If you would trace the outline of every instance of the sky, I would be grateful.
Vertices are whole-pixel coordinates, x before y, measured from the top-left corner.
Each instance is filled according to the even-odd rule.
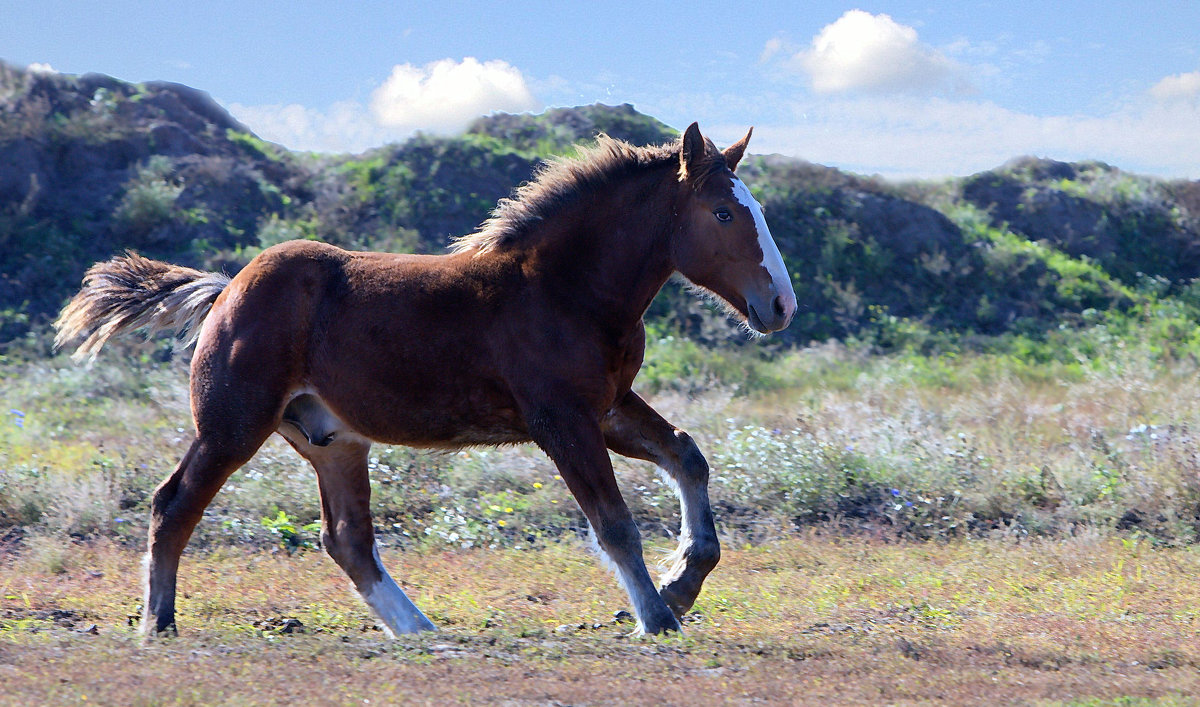
[[[596,103],[628,104],[680,130],[694,121],[722,147],[755,127],[750,153],[779,153],[864,174],[896,178],[962,176],[996,167],[1015,156],[1032,155],[1070,161],[1098,159],[1135,173],[1200,180],[1200,3],[1191,0],[927,2],[609,2],[315,2],[71,0],[0,0],[0,59],[23,67],[74,74],[98,71],[127,81],[168,80],[203,89],[261,137],[300,151],[357,152],[421,132],[458,133],[477,115]]]

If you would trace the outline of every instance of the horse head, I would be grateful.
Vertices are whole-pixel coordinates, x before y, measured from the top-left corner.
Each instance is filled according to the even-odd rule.
[[[672,256],[675,269],[696,285],[714,294],[730,306],[751,329],[763,334],[784,329],[790,323],[797,306],[796,296],[779,250],[771,236],[760,205],[735,172],[752,132],[722,152],[702,135],[694,122],[686,131],[681,142],[679,176],[683,205],[679,212],[680,225],[672,240]]]

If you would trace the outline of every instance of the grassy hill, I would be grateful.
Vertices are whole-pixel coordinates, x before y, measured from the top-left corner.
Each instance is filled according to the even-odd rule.
[[[440,253],[451,237],[469,232],[547,156],[568,153],[600,131],[643,145],[671,140],[676,131],[626,105],[554,109],[540,115],[496,115],[480,119],[457,138],[422,135],[355,156],[294,153],[259,139],[199,90],[167,83],[130,84],[100,75],[35,74],[0,64],[0,345],[44,327],[75,287],[88,264],[125,249],[200,267],[235,271],[263,248],[289,238],[316,238],[352,248]],[[793,277],[801,306],[796,323],[776,340],[790,346],[835,338],[866,341],[882,351],[900,347],[993,346],[998,337],[1024,336],[1040,341],[1060,330],[1094,322],[1098,313],[1124,313],[1168,299],[1189,312],[1196,297],[1191,285],[1200,265],[1200,182],[1171,182],[1133,175],[1100,163],[1068,164],[1026,157],[964,179],[896,184],[778,156],[749,158],[743,173],[760,198]],[[648,317],[654,331],[712,344],[741,342],[741,337],[704,306],[671,285],[654,304]]]

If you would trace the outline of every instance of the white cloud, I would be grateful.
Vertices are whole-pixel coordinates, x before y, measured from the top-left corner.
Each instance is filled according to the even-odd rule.
[[[1168,76],[1162,79],[1149,89],[1150,95],[1157,100],[1165,102],[1180,100],[1188,100],[1200,98],[1200,70],[1195,72],[1185,73]]]
[[[939,51],[921,42],[914,28],[898,23],[886,14],[873,15],[861,10],[851,10],[823,29],[813,38],[810,48],[795,55],[793,60],[808,77],[815,91],[827,94],[851,92],[882,93],[926,93],[946,88],[956,89],[965,85],[962,67]],[[769,41],[767,51],[773,48]]]
[[[459,62],[447,58],[418,68],[410,64],[395,65],[389,78],[373,93],[370,108],[377,121],[386,127],[409,131],[421,129],[442,132],[452,132],[462,129],[472,120],[480,115],[494,111],[519,112],[540,108],[519,71],[505,62],[496,60],[481,63],[473,57],[468,57]]]
[[[29,72],[36,73],[46,73],[51,74],[58,73],[49,63],[31,63],[26,68]]]
[[[324,110],[294,104],[278,105],[228,105],[230,112],[259,136],[292,149],[326,152],[357,152],[392,141],[402,140],[415,132],[454,133],[463,130],[474,118],[495,111],[520,112],[541,108],[520,71],[503,61],[481,61],[468,57],[460,61],[445,59],[419,67],[408,64],[395,65],[387,79],[372,93],[368,106],[356,101],[339,102]]]
[[[761,125],[755,128],[755,152],[776,152],[856,171],[895,177],[933,177],[970,174],[995,167],[1014,157],[1029,154],[1069,161],[1099,159],[1130,171],[1195,179],[1200,158],[1200,142],[1195,139],[1195,125],[1200,124],[1200,104],[1183,102],[1163,103],[1148,101],[1130,105],[1103,116],[1071,115],[1041,116],[1009,109],[990,102],[904,96],[878,96],[795,102],[791,113],[772,125]]]

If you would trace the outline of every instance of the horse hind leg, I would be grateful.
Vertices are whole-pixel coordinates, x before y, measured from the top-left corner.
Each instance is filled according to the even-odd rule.
[[[720,552],[707,486],[710,467],[689,436],[682,434],[678,441],[678,452],[672,463],[659,465],[675,487],[681,510],[681,525],[678,547],[666,560],[667,569],[660,579],[660,593],[677,616],[681,616],[692,607],[707,576],[719,562]]]
[[[151,513],[147,552],[145,556],[145,590],[141,630],[146,636],[175,632],[175,602],[177,575],[181,555],[204,511],[229,476],[252,456],[267,435],[262,433],[261,439],[237,446],[198,435],[173,473],[156,488],[151,501]]]
[[[193,360],[190,390],[196,438],[173,474],[156,489],[151,502],[151,517],[146,566],[146,587],[143,632],[158,633],[173,629],[176,579],[179,558],[202,514],[229,476],[251,458],[279,424],[280,408],[296,367],[274,357],[290,337],[287,327],[255,328],[251,313],[230,310],[218,301],[206,322]]]
[[[279,430],[299,453],[310,461],[317,473],[322,507],[322,542],[325,550],[350,578],[359,594],[381,621],[385,632],[390,636],[437,629],[412,602],[383,566],[376,543],[369,506],[370,492],[368,473],[369,442],[346,430],[321,427],[325,431],[318,437],[324,444],[315,444],[286,426]]]

